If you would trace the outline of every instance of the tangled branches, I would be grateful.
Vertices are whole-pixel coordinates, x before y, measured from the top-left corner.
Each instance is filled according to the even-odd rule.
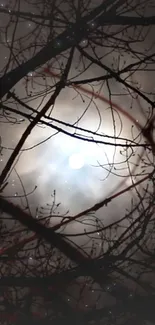
[[[154,322],[154,204],[154,157],[155,153],[154,132],[154,90],[153,79],[155,59],[153,38],[155,21],[152,1],[140,1],[106,0],[98,2],[80,0],[76,1],[69,0],[64,2],[47,0],[39,3],[35,1],[15,1],[5,4],[0,2],[1,30],[1,51],[3,59],[0,65],[0,121],[1,125],[0,152],[0,210],[1,214],[0,281],[0,315],[2,320],[16,324],[22,323],[43,324],[79,323],[86,324],[108,324],[112,322],[116,324],[141,324],[146,320]]]

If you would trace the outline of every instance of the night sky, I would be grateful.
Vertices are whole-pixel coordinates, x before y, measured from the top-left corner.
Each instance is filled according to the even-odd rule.
[[[82,84],[78,86],[71,84],[76,81],[99,77],[105,73],[104,69],[86,59],[82,58],[79,50],[75,49],[69,74],[67,80],[70,84],[62,90],[55,102],[54,106],[49,109],[42,121],[49,122],[49,126],[39,123],[33,130],[26,141],[8,176],[8,183],[3,194],[14,203],[24,208],[28,202],[31,215],[37,219],[50,214],[49,227],[53,226],[62,220],[62,215],[72,216],[90,207],[117,192],[122,190],[135,183],[147,175],[153,168],[154,158],[149,149],[143,150],[142,144],[146,144],[147,140],[141,132],[151,115],[151,108],[147,102],[113,78],[109,79],[107,83],[102,81]],[[0,57],[1,76],[32,57],[46,44],[49,33],[48,27],[37,25],[35,21],[21,18],[16,27],[16,17],[13,22],[9,20],[11,16],[2,12],[0,16]],[[105,226],[119,220],[131,210],[132,206],[140,201],[140,197],[137,192],[143,195],[148,184],[148,180],[143,183],[112,200],[109,204],[90,216],[84,216],[78,220],[70,223],[61,231],[69,235],[80,233],[79,237],[69,237],[87,252],[95,256],[104,252],[108,249],[108,244],[100,232],[88,237],[84,233],[96,228],[96,219]],[[111,51],[117,39],[111,37],[110,41],[105,38],[101,46],[95,33],[96,27],[95,22],[91,24],[92,32],[92,39],[96,47],[95,52],[89,39],[83,38],[80,44],[81,48],[90,54],[100,58],[100,62],[114,70],[123,69],[146,55],[154,54],[154,29],[146,27],[131,28],[122,34],[120,25],[111,27],[111,32],[114,36],[127,40],[140,38],[140,42],[133,42],[128,53],[123,49],[124,44],[122,40],[122,48]],[[52,87],[59,79],[67,61],[70,52],[66,51],[34,71],[31,71],[15,85],[12,89],[17,97],[32,108],[33,112],[23,107],[12,98],[4,98],[3,104],[7,106],[35,116],[34,110],[39,112],[50,97]],[[0,171],[2,171],[8,159],[29,123],[26,118],[12,112],[8,115],[7,110],[0,115],[0,131],[2,150],[0,158]],[[124,72],[123,77],[127,82],[138,89],[150,99],[154,101],[154,62],[140,65],[133,73]],[[18,9],[17,3],[13,9],[39,14],[42,7],[46,11],[42,4],[29,3],[22,1]],[[96,299],[96,286],[91,284],[89,289],[85,288],[84,297],[79,303],[87,308],[87,300],[91,306]],[[119,230],[114,229],[106,236],[113,236],[116,240],[130,223],[129,219],[125,219],[120,224]],[[59,6],[70,22],[74,22],[74,18],[68,10],[70,1]],[[52,30],[54,37],[62,32],[65,27],[60,23],[55,23],[56,27]],[[14,6],[6,0],[0,0],[0,8],[8,10]],[[74,293],[78,296],[79,285],[74,284]],[[108,296],[108,303],[114,303],[115,299]],[[8,220],[7,225],[10,229],[15,226]],[[99,304],[106,300],[104,292],[101,298]],[[148,5],[145,14],[150,14],[151,10]],[[125,286],[132,287],[131,282],[127,281]],[[133,219],[137,217],[137,211],[132,214]],[[108,26],[104,28],[105,36],[108,31]],[[12,46],[14,47],[13,54],[9,51]],[[72,304],[69,295],[66,300]],[[136,272],[135,265],[131,272]],[[57,19],[63,18],[56,14]],[[112,290],[109,286],[106,291]],[[49,8],[47,3],[47,13]],[[61,42],[57,46],[62,46]],[[137,254],[137,259],[141,256]],[[116,286],[115,282],[111,285]]]

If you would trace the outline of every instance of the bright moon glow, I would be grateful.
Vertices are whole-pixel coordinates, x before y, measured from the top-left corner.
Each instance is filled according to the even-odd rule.
[[[75,169],[79,169],[83,167],[84,165],[84,161],[83,157],[79,154],[74,154],[70,156],[69,160],[69,164],[70,168]]]

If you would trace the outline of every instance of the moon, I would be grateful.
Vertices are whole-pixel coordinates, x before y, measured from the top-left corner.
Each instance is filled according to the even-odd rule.
[[[69,159],[69,165],[71,169],[81,169],[84,165],[85,164],[84,159],[81,154],[74,154],[70,156]]]

